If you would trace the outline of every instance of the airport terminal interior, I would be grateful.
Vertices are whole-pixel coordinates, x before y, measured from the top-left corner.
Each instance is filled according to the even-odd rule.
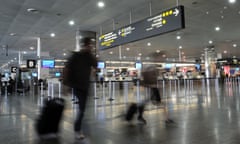
[[[0,143],[13,144],[162,144],[238,144],[240,140],[240,52],[237,48],[240,48],[240,2],[236,0],[133,0],[68,0],[0,0],[0,99]],[[93,48],[92,52],[98,61],[96,69],[92,69],[89,92],[83,123],[82,131],[85,137],[81,139],[76,139],[74,131],[74,122],[78,113],[78,102],[72,88],[63,83],[65,66],[73,53],[82,50],[81,39],[91,38]],[[43,135],[38,133],[38,120],[46,107],[46,103],[55,98],[64,99],[64,108],[57,132]],[[145,104],[143,116],[146,121],[140,121],[137,111],[131,120],[125,120],[131,105],[135,104],[139,106],[143,103]],[[151,85],[158,89],[161,98],[161,102],[154,100]],[[146,81],[150,79],[155,82],[149,86]]]

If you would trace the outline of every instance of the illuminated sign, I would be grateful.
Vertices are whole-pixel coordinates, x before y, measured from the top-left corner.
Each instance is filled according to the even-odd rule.
[[[182,6],[178,6],[173,8],[172,8],[150,17],[146,18],[145,19],[132,24],[126,26],[111,32],[104,34],[99,37],[99,49],[101,50],[114,47],[120,45],[139,40],[151,37],[165,33],[185,28],[184,13],[184,7]]]
[[[36,66],[36,60],[27,60],[27,68],[35,68]]]
[[[17,73],[17,67],[11,67],[11,73]]]

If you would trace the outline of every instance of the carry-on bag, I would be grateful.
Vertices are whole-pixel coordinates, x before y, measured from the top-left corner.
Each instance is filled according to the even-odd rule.
[[[131,103],[128,109],[127,110],[126,117],[124,118],[128,121],[132,120],[134,116],[135,113],[136,115],[137,111],[137,104],[135,103]]]
[[[36,130],[39,135],[52,134],[57,134],[59,131],[59,124],[61,120],[64,108],[65,102],[63,98],[52,98],[48,100],[48,99],[45,100],[43,108],[42,107],[40,115],[36,122]]]

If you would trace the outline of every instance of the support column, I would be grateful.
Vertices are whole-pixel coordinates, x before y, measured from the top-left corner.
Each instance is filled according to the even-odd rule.
[[[43,79],[47,78],[49,74],[49,69],[48,69],[44,68],[46,69],[41,68],[41,60],[42,56],[47,57],[49,57],[49,52],[42,52],[41,49],[41,39],[39,36],[37,39],[37,59],[38,57],[37,63],[38,79],[42,78]]]
[[[38,75],[37,76],[39,80],[41,76],[41,40],[39,36],[37,39],[37,59],[38,57],[37,64],[37,69]]]
[[[209,54],[208,48],[203,49],[205,50],[205,56],[204,54],[205,58],[205,72],[206,78],[209,78],[210,76],[210,67]]]

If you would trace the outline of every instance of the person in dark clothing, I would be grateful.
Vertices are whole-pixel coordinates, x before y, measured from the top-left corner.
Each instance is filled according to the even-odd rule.
[[[95,56],[91,53],[91,51],[93,47],[91,38],[84,38],[81,40],[82,48],[79,52],[73,52],[72,56],[69,59],[66,67],[67,67],[69,82],[69,86],[73,88],[74,95],[75,95],[78,101],[79,110],[78,113],[77,117],[74,124],[75,137],[79,139],[83,139],[85,137],[84,136],[81,130],[82,126],[82,120],[84,116],[85,109],[87,101],[88,91],[90,83],[90,77],[92,68],[96,69],[97,65],[97,60]]]

